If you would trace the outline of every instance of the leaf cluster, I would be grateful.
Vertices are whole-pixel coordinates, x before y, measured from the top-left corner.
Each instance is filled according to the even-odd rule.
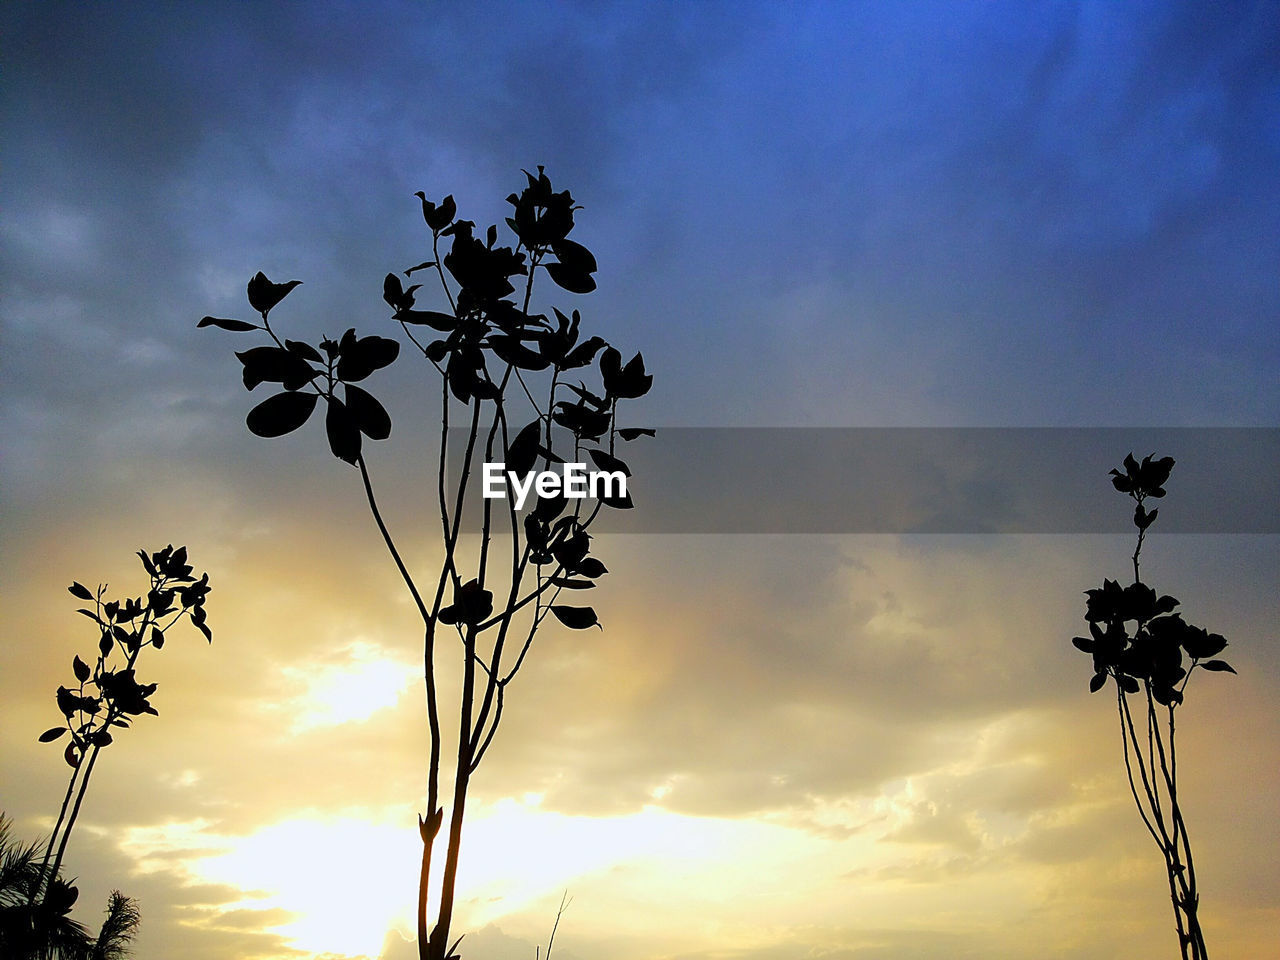
[[[185,616],[211,643],[213,635],[208,625],[205,605],[210,589],[207,572],[196,580],[184,546],[175,549],[171,544],[158,552],[137,552],[150,581],[146,595],[118,600],[106,600],[106,585],[100,585],[95,593],[77,581],[67,589],[75,598],[95,604],[92,608],[81,608],[77,611],[97,624],[99,635],[96,656],[88,663],[77,654],[72,661],[73,685],[57,687],[55,702],[66,723],[48,729],[38,737],[41,742],[53,742],[71,734],[63,755],[67,764],[76,769],[91,749],[100,749],[113,743],[112,728],[128,728],[133,718],[143,714],[158,714],[150,700],[158,685],[138,682],[135,663],[145,647],[163,648],[169,630]]]
[[[1090,636],[1072,638],[1074,646],[1093,657],[1094,674],[1090,681],[1091,693],[1101,689],[1110,675],[1124,693],[1137,693],[1145,687],[1159,704],[1172,707],[1183,702],[1183,690],[1191,672],[1197,667],[1213,672],[1236,672],[1226,661],[1214,659],[1229,643],[1220,635],[1186,622],[1176,610],[1180,602],[1172,596],[1160,594],[1139,579],[1124,588],[1115,580],[1105,579],[1101,587],[1086,591],[1086,618]],[[1124,460],[1124,473],[1117,469],[1110,471],[1114,487],[1137,501],[1133,522],[1139,533],[1139,551],[1143,535],[1157,517],[1157,510],[1147,511],[1142,503],[1147,497],[1162,498],[1175,460],[1168,456],[1155,461],[1150,455],[1138,463],[1131,453]]]

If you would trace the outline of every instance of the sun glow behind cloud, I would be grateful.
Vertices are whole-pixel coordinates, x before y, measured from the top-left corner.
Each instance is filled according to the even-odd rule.
[[[707,903],[738,904],[735,923],[701,931],[711,942],[749,946],[758,920],[751,905],[766,895],[818,905],[827,900],[817,888],[847,869],[845,858],[820,857],[824,841],[805,829],[783,823],[685,816],[651,807],[630,816],[597,818],[565,815],[540,809],[537,794],[473,807],[465,830],[455,920],[459,931],[476,930],[527,911],[542,919],[540,901],[567,890],[582,910],[576,928],[642,928],[648,899],[661,890],[668,925],[705,929]],[[182,869],[191,884],[224,884],[244,891],[243,897],[221,903],[194,922],[214,927],[262,910],[263,931],[282,935],[293,948],[325,955],[377,957],[389,929],[410,936],[420,848],[409,816],[400,811],[352,810],[335,817],[308,815],[273,823],[243,837],[220,836],[209,820],[132,830],[124,841],[145,873],[163,868],[173,853],[186,852]],[[870,837],[851,842],[844,853],[867,854]],[[838,820],[875,811],[833,811]]]
[[[311,729],[364,721],[380,710],[395,706],[401,696],[420,675],[421,667],[393,659],[377,644],[358,637],[339,649],[331,657],[331,662],[282,667],[282,672],[289,685],[301,691],[277,707],[291,714],[291,733],[298,734]]]

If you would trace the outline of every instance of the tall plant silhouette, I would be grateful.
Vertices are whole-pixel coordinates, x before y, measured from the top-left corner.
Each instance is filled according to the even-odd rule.
[[[1200,897],[1191,843],[1178,794],[1175,713],[1184,700],[1186,686],[1194,670],[1236,673],[1226,661],[1214,658],[1228,646],[1224,637],[1188,623],[1175,610],[1180,602],[1170,595],[1160,595],[1140,578],[1140,556],[1146,533],[1157,518],[1158,509],[1148,510],[1144,502],[1165,497],[1165,486],[1175,462],[1170,456],[1155,461],[1150,455],[1139,463],[1130,452],[1120,469],[1110,471],[1114,488],[1136,501],[1133,520],[1138,532],[1132,560],[1134,582],[1126,588],[1107,578],[1099,588],[1086,591],[1089,637],[1073,637],[1074,646],[1092,655],[1094,668],[1089,691],[1099,692],[1110,678],[1114,679],[1128,782],[1143,823],[1160,850],[1164,860],[1183,960],[1207,960],[1207,950],[1199,918]]]
[[[420,309],[416,298],[422,284],[406,286],[397,273],[386,274],[381,294],[412,347],[439,380],[439,447],[435,488],[444,556],[428,590],[409,569],[376,499],[364,440],[387,440],[393,423],[383,404],[357,384],[398,359],[400,342],[377,335],[358,336],[354,329],[312,345],[280,336],[268,315],[300,282],[273,283],[261,272],[248,282],[248,300],[261,322],[205,317],[198,325],[265,334],[267,342],[238,353],[246,389],[270,382],[284,388],[248,411],[247,427],[259,437],[278,437],[300,428],[322,404],[327,438],[334,457],[355,467],[374,523],[423,624],[425,702],[430,737],[426,774],[427,813],[418,817],[422,849],[416,914],[419,955],[425,960],[454,958],[459,938],[449,942],[468,788],[501,723],[506,693],[548,616],[574,631],[600,626],[591,606],[558,602],[562,593],[589,590],[608,570],[592,553],[589,529],[603,507],[628,509],[633,502],[620,487],[592,489],[586,498],[538,481],[536,504],[522,512],[513,498],[476,497],[476,462],[499,463],[524,487],[540,462],[544,476],[554,463],[593,464],[616,481],[631,475],[616,446],[654,431],[617,426],[619,402],[644,396],[653,382],[639,353],[624,364],[620,353],[598,335],[581,339],[579,311],[530,312],[539,271],[565,292],[584,295],[595,289],[596,258],[585,246],[568,238],[578,207],[568,191],[555,192],[541,165],[520,193],[508,196],[515,246],[497,246],[498,227],[489,225],[481,241],[472,222],[459,219],[452,195],[437,204],[417,193],[431,240],[431,258],[404,271],[406,279],[424,271],[434,274],[449,310]],[[454,638],[462,664],[450,799],[444,800],[446,734],[440,713],[440,640]],[[433,869],[447,801],[450,812],[434,922],[429,919]],[[569,379],[598,366],[599,387]],[[464,519],[479,533],[464,551]],[[460,434],[462,453],[450,453],[450,429]],[[455,406],[463,411],[460,430],[451,426]],[[417,335],[426,329],[442,335],[427,343]],[[498,536],[510,538],[504,551],[497,549]]]

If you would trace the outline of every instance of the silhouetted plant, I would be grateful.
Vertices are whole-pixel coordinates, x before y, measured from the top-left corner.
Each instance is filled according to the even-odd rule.
[[[1138,463],[1131,453],[1124,460],[1124,471],[1110,470],[1113,486],[1136,501],[1133,521],[1139,533],[1132,559],[1134,582],[1126,588],[1107,578],[1101,588],[1086,591],[1089,638],[1073,637],[1074,646],[1093,656],[1094,674],[1089,684],[1091,693],[1102,689],[1109,677],[1115,680],[1126,770],[1131,791],[1143,821],[1164,858],[1183,960],[1208,960],[1198,914],[1199,896],[1191,845],[1178,794],[1174,711],[1183,702],[1186,685],[1194,669],[1236,673],[1227,662],[1214,658],[1228,646],[1225,638],[1185,622],[1175,610],[1180,602],[1171,596],[1159,594],[1139,578],[1139,559],[1145,536],[1159,511],[1146,509],[1145,500],[1162,498],[1175,460],[1169,456],[1156,461],[1150,455]],[[1130,695],[1139,698],[1136,709],[1129,701]]]
[[[167,632],[185,616],[211,642],[204,606],[210,588],[207,574],[196,580],[187,561],[187,549],[170,546],[151,554],[137,551],[151,582],[145,596],[105,601],[107,586],[101,584],[95,593],[76,581],[68,589],[72,595],[95,606],[77,610],[96,624],[100,636],[92,667],[77,654],[73,660],[74,687],[58,686],[56,704],[65,722],[40,734],[40,742],[53,742],[70,735],[62,757],[72,770],[54,829],[50,835],[39,871],[48,882],[34,886],[31,896],[44,902],[56,895],[53,880],[60,874],[63,858],[100,752],[113,743],[112,729],[128,728],[137,715],[158,713],[149,701],[158,685],[138,682],[135,665],[145,647],[163,648]]]
[[[418,818],[422,849],[417,908],[418,953],[425,960],[452,958],[458,941],[449,941],[462,828],[471,778],[491,744],[502,716],[506,689],[522,666],[536,633],[549,615],[571,630],[600,626],[593,607],[556,603],[562,591],[589,590],[607,570],[590,552],[589,528],[602,507],[631,508],[630,495],[607,489],[581,499],[539,488],[535,505],[520,516],[512,498],[468,500],[469,484],[480,450],[486,463],[502,462],[510,474],[529,482],[535,467],[591,459],[599,470],[629,477],[629,467],[617,456],[616,444],[654,431],[616,426],[618,401],[644,396],[653,381],[638,353],[628,363],[598,335],[580,341],[580,313],[530,313],[534,284],[539,268],[564,291],[582,295],[595,289],[596,259],[586,247],[568,238],[578,209],[568,191],[556,193],[541,166],[522,191],[508,196],[515,247],[498,246],[496,225],[477,238],[473,221],[458,220],[452,195],[437,204],[417,193],[432,240],[432,257],[403,272],[434,271],[449,311],[421,309],[415,300],[422,284],[405,285],[395,273],[385,275],[381,294],[411,345],[440,377],[440,427],[436,489],[444,551],[433,591],[425,597],[403,559],[375,498],[363,440],[384,440],[391,434],[391,419],[383,405],[357,383],[398,359],[398,341],[348,330],[337,339],[321,338],[315,346],[279,336],[268,315],[300,282],[272,283],[261,271],[248,283],[247,296],[261,323],[205,316],[198,324],[237,332],[262,331],[271,341],[238,353],[246,389],[270,382],[284,388],[249,411],[246,425],[259,437],[279,437],[303,426],[323,400],[327,439],[333,455],[357,468],[372,517],[424,625],[424,674],[430,753],[427,768],[427,813]],[[449,830],[435,922],[428,921],[433,853],[444,816],[441,780],[444,743],[438,700],[437,638],[454,632],[461,650],[462,672]],[[456,475],[450,480],[448,437],[453,403],[468,410],[461,430],[465,444]],[[478,515],[479,539],[474,556],[464,559],[460,546],[464,515]],[[601,387],[566,381],[565,375],[598,363]],[[511,538],[509,556],[500,560],[490,548],[500,531]],[[413,332],[425,327],[443,335],[425,344]],[[512,281],[523,276],[522,292]]]

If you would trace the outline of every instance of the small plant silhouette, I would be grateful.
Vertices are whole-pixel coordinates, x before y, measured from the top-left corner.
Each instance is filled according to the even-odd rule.
[[[548,615],[575,631],[601,626],[593,607],[556,602],[562,593],[590,590],[608,569],[591,553],[590,527],[602,508],[629,509],[633,504],[625,486],[593,490],[585,497],[538,483],[535,504],[520,516],[515,500],[484,497],[477,506],[470,485],[477,461],[503,464],[503,475],[531,483],[539,461],[545,475],[553,463],[582,465],[588,456],[600,471],[622,479],[631,475],[616,446],[655,431],[617,426],[618,402],[643,396],[653,383],[640,354],[627,361],[599,335],[580,339],[580,312],[531,313],[535,278],[541,269],[563,291],[583,295],[595,289],[596,259],[586,247],[568,238],[578,209],[569,191],[555,192],[541,165],[522,191],[506,198],[514,209],[505,222],[517,239],[514,246],[497,246],[498,228],[490,225],[482,242],[473,222],[459,219],[452,195],[437,204],[417,193],[432,242],[432,258],[404,271],[405,278],[426,270],[437,277],[449,312],[418,307],[419,284],[406,285],[395,272],[385,275],[381,294],[411,345],[440,378],[440,425],[436,493],[444,552],[432,592],[420,591],[378,506],[363,440],[386,440],[392,421],[383,404],[357,384],[398,359],[400,342],[379,336],[358,336],[354,328],[313,345],[279,336],[268,315],[301,282],[272,283],[261,271],[248,283],[247,296],[261,323],[205,316],[197,325],[265,334],[270,342],[238,353],[247,390],[269,382],[283,389],[249,410],[246,422],[252,434],[276,438],[302,427],[323,401],[327,439],[333,455],[358,469],[370,514],[423,623],[425,696],[429,731],[426,814],[418,817],[422,850],[416,915],[419,956],[425,960],[453,959],[461,937],[449,942],[465,807],[471,780],[500,725],[506,693]],[[445,739],[439,707],[438,640],[456,635],[462,666],[449,826],[434,924],[427,919],[436,841],[444,821],[442,773]],[[461,431],[465,443],[455,476],[448,473],[452,405],[464,408]],[[473,555],[463,555],[463,517],[478,519],[478,545]],[[599,388],[567,379],[598,364]],[[499,557],[494,541],[499,534],[509,537],[509,551]],[[426,328],[443,335],[425,344],[414,333]]]
[[[69,915],[78,898],[78,890],[59,876],[50,876],[40,861],[39,844],[21,845],[13,835],[11,820],[0,812],[0,956],[8,960],[122,960],[128,956],[140,919],[137,902],[115,890],[109,895],[105,918],[96,936]],[[48,889],[43,901],[32,902],[32,895],[42,885]]]
[[[127,729],[138,715],[158,713],[149,701],[158,685],[139,683],[135,671],[144,648],[162,649],[169,631],[185,616],[211,643],[212,635],[206,619],[205,603],[210,589],[207,573],[195,580],[185,546],[175,549],[171,544],[158,552],[137,552],[150,581],[145,596],[107,601],[105,584],[93,591],[76,581],[68,589],[73,596],[94,606],[77,610],[97,625],[99,637],[96,655],[87,662],[77,654],[72,661],[73,686],[58,686],[55,700],[65,722],[40,734],[41,743],[69,738],[62,757],[72,770],[55,825],[40,859],[35,846],[18,847],[5,820],[0,831],[0,945],[6,945],[5,956],[122,957],[139,920],[136,902],[114,890],[102,931],[96,940],[68,916],[79,895],[72,881],[61,879],[64,856],[100,752],[114,742],[113,730]]]
[[[1145,826],[1160,849],[1165,865],[1183,960],[1207,960],[1207,950],[1199,919],[1199,893],[1189,835],[1178,796],[1174,711],[1183,701],[1187,682],[1196,668],[1211,672],[1236,672],[1226,661],[1214,658],[1228,646],[1225,638],[1183,621],[1175,597],[1158,594],[1139,577],[1140,554],[1147,531],[1157,518],[1158,509],[1148,510],[1144,501],[1165,497],[1165,486],[1175,462],[1170,456],[1155,461],[1151,455],[1138,462],[1131,453],[1123,460],[1124,471],[1110,470],[1113,487],[1136,501],[1133,521],[1139,533],[1132,559],[1134,582],[1126,588],[1107,578],[1100,588],[1086,591],[1089,637],[1073,637],[1074,646],[1093,656],[1094,674],[1089,685],[1091,693],[1103,689],[1109,677],[1115,680],[1126,771],[1132,795]],[[1138,699],[1136,708],[1129,702],[1130,695]]]

